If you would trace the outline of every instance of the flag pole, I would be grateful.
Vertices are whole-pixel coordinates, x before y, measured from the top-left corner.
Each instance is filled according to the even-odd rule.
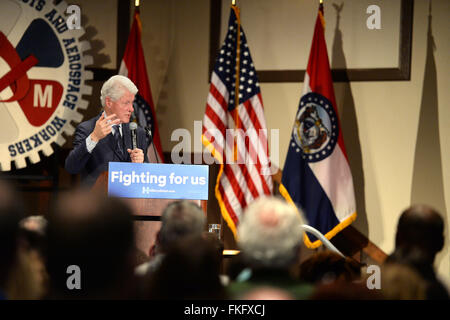
[[[241,34],[240,27],[241,29],[240,15],[240,11],[238,7],[234,5],[231,5],[236,15],[237,21],[237,33],[236,56],[236,69],[235,92],[235,129],[239,129],[240,125],[239,120],[239,97],[240,75],[240,42]],[[237,142],[237,138],[235,134],[234,139],[234,161],[236,162],[238,157]],[[233,0],[233,3],[236,1]]]
[[[324,11],[323,4],[323,0],[320,0],[319,9],[319,14],[320,20],[324,29],[325,29]]]
[[[140,0],[135,0],[135,14],[138,26],[139,32],[140,33],[142,33],[142,26],[141,21],[139,16],[140,14]]]

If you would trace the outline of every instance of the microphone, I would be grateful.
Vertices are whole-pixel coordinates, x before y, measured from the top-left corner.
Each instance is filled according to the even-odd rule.
[[[137,147],[137,133],[136,135],[137,124],[135,122],[131,122],[129,126],[131,132],[132,142],[132,149],[136,149]]]

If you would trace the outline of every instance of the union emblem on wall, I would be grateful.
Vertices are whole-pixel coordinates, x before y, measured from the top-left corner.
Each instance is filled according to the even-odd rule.
[[[82,95],[91,95],[91,87],[85,84],[86,80],[92,79],[92,72],[84,70],[86,65],[92,64],[92,58],[83,53],[90,48],[89,42],[79,40],[84,33],[84,29],[70,30],[66,23],[67,16],[66,11],[67,5],[64,1],[56,5],[50,0],[21,1],[17,0],[1,0],[0,5],[0,171],[11,171],[11,162],[15,162],[15,168],[25,168],[27,157],[32,164],[41,161],[39,152],[48,157],[54,152],[51,144],[55,143],[61,146],[65,141],[62,132],[72,135],[75,130],[70,121],[80,122],[83,116],[77,111],[87,108],[88,102],[82,99]]]

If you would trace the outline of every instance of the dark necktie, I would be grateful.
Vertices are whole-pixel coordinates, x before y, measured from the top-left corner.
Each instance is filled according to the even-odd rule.
[[[125,154],[123,144],[123,140],[120,133],[119,126],[117,125],[113,127],[114,133],[113,135],[115,143],[116,152],[118,156],[120,161],[125,161]]]

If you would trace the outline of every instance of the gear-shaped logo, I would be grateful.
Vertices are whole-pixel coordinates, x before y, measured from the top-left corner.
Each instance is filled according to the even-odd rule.
[[[90,49],[89,42],[78,40],[84,33],[84,29],[70,30],[66,23],[66,3],[62,2],[55,6],[52,1],[38,0],[27,3],[23,1],[2,0],[0,4],[0,171],[11,171],[11,162],[14,161],[16,168],[25,168],[27,157],[32,164],[40,161],[39,151],[48,157],[53,153],[52,142],[62,146],[65,140],[61,133],[72,135],[75,129],[70,123],[71,121],[80,122],[82,117],[78,110],[87,108],[88,102],[82,99],[82,95],[90,95],[93,89],[85,84],[86,80],[92,79],[92,72],[85,70],[85,66],[92,64],[92,57],[85,55],[85,51]]]

